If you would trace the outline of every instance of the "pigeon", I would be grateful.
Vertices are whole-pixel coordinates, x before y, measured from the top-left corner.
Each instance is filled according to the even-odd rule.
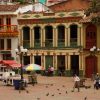
[[[45,95],[48,96],[50,94],[48,93]]]
[[[27,91],[26,89],[26,93],[29,93],[28,89]]]
[[[60,92],[59,94],[61,94]]]
[[[37,100],[40,100],[40,98],[37,98]]]
[[[65,85],[61,86],[64,87],[65,87]]]
[[[74,92],[74,90],[70,91],[73,92]]]
[[[21,93],[20,89],[19,92],[20,93]]]
[[[84,100],[87,100],[87,97],[85,97]]]
[[[54,94],[51,95],[54,96]]]
[[[66,95],[68,93],[66,90]]]
[[[53,86],[53,84],[50,85]]]
[[[48,86],[45,87],[48,88]]]
[[[58,91],[60,90],[58,89],[57,89]]]

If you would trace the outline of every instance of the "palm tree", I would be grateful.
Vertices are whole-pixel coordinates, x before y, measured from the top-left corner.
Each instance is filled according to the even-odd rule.
[[[92,0],[90,6],[86,11],[85,14],[88,16],[92,14],[94,15],[92,18],[92,22],[96,24],[100,24],[100,0]]]

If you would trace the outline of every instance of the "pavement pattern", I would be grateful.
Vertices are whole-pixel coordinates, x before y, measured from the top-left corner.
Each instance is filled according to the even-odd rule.
[[[25,89],[29,91],[28,93],[24,90],[22,90],[19,94],[19,91],[14,89],[14,86],[5,86],[1,81],[0,84],[0,100],[100,100],[100,88],[99,90],[95,90],[93,87],[93,81],[90,80],[92,79],[87,79],[85,83],[86,86],[90,86],[92,87],[87,89],[83,87],[81,89],[80,87],[80,92],[78,92],[77,88],[73,93],[72,91],[74,82],[72,77],[58,77],[56,76],[50,77],[38,75],[37,80],[38,82],[39,83],[33,86],[29,84],[27,88]]]

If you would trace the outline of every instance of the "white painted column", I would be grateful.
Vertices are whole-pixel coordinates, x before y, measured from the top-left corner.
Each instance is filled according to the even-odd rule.
[[[67,34],[68,38],[68,43],[67,41],[69,47],[70,45],[70,27],[68,27],[68,36]]]
[[[30,29],[30,47],[33,47],[33,29]]]
[[[80,32],[81,44],[79,45],[83,46],[83,38],[84,38],[82,26],[80,28]]]
[[[67,57],[68,61],[68,70],[72,69],[71,68],[71,66],[70,55],[68,53],[68,59]]]
[[[45,47],[45,30],[46,29],[42,28],[42,38],[41,36],[42,40],[41,38],[42,43],[42,47]]]
[[[65,70],[68,70],[68,54],[66,54],[65,57]]]
[[[55,54],[53,54],[53,66],[56,71],[57,69],[57,55]]]
[[[58,41],[57,36],[57,30],[55,26],[53,29],[53,47],[57,47],[57,39]]]
[[[42,54],[41,59],[41,66],[44,66],[42,67],[46,66],[44,64],[44,54]]]
[[[46,70],[46,66],[45,63],[46,65],[45,60],[45,54],[43,57],[44,62],[43,60],[43,64]]]
[[[68,45],[68,28],[66,26],[65,31],[65,47],[69,46]]]
[[[23,45],[23,30],[21,28],[20,31],[19,40],[19,44],[22,45]]]
[[[79,60],[80,64],[79,62],[80,65],[80,68],[78,69],[83,70],[83,55],[84,54],[80,53],[79,58],[80,62]]]
[[[79,25],[78,27],[77,38],[77,45],[80,46],[81,44],[81,38],[80,34],[81,34]]]
[[[32,31],[32,45],[34,48],[34,36],[35,32],[34,34],[34,28]]]
[[[32,57],[32,63],[34,63],[34,54]]]
[[[43,32],[41,27],[40,29],[40,35],[41,47],[43,47]]]
[[[33,54],[31,52],[30,57],[30,63],[33,63]]]

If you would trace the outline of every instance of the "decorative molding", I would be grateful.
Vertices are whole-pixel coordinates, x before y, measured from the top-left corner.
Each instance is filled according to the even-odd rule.
[[[37,14],[38,15],[34,15],[34,17],[39,18],[41,16]]]
[[[25,16],[22,16],[22,18],[29,18],[31,16],[27,15],[23,15]]]
[[[66,15],[63,13],[61,13],[57,16],[64,17]]]
[[[75,12],[71,12],[73,13],[68,14],[75,17],[79,15],[79,13]]]

